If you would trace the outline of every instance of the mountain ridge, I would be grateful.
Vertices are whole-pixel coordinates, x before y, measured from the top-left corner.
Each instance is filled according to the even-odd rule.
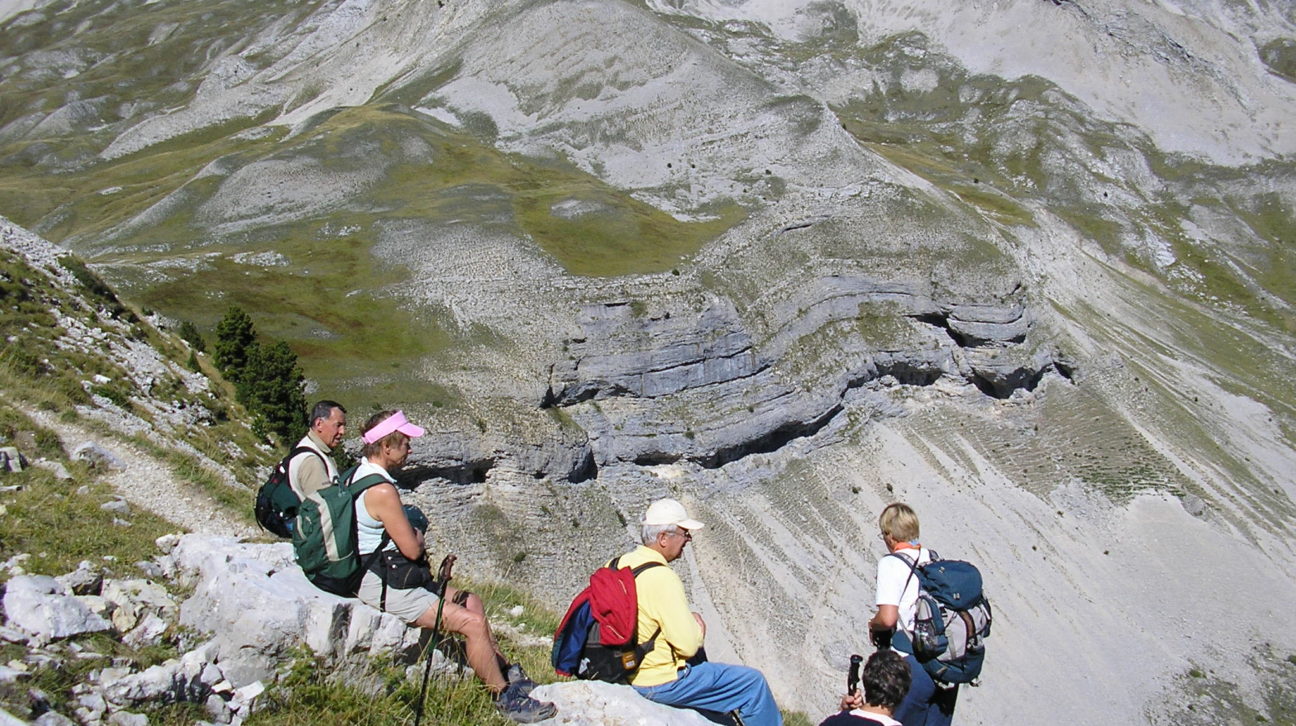
[[[692,595],[711,623],[715,654],[765,668],[781,701],[811,713],[828,709],[871,591],[873,513],[897,497],[916,505],[936,550],[985,562],[1002,619],[986,685],[959,704],[961,723],[1031,723],[1025,716],[1207,724],[1228,712],[1281,714],[1289,638],[1262,625],[1292,595],[1293,551],[1296,390],[1293,148],[1285,126],[1296,95],[1281,69],[1296,20],[1282,3],[974,2],[936,12],[913,2],[447,2],[444,8],[395,0],[256,7],[224,3],[6,5],[0,25],[0,166],[0,211],[82,254],[129,299],[208,329],[226,304],[241,302],[300,353],[315,389],[357,408],[401,405],[432,432],[413,456],[410,497],[434,513],[435,541],[554,595],[633,540],[630,523],[653,497],[680,496],[712,526],[683,567]],[[1184,602],[1178,621],[1146,622],[1152,582]],[[1040,652],[1084,652],[1085,674],[1036,657]],[[1247,615],[1226,607],[1245,591]]]

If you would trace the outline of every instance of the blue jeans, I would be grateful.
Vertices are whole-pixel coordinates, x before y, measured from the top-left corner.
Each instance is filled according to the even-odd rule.
[[[909,667],[911,678],[911,685],[903,700],[891,716],[905,726],[950,726],[958,688],[939,688],[921,664],[910,654],[903,657]]]
[[[759,671],[749,667],[708,662],[681,668],[676,680],[655,686],[633,687],[645,698],[669,706],[725,713],[738,710],[746,726],[781,726],[782,718],[765,679]]]

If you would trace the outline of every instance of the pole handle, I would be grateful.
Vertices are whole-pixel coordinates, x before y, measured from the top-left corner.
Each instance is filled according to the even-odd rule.
[[[848,674],[848,687],[847,691],[848,695],[854,694],[858,689],[860,678],[860,667],[863,660],[862,656],[858,654],[852,654],[850,657],[850,664]]]
[[[456,554],[448,554],[442,561],[438,570],[437,578],[444,591],[444,586],[449,582],[452,577],[452,569],[457,559]]]

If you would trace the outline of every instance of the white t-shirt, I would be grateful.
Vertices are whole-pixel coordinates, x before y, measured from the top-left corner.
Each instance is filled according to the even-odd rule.
[[[915,549],[903,549],[898,552],[907,559],[888,555],[881,558],[878,564],[876,599],[876,605],[896,605],[899,609],[898,626],[908,633],[912,633],[919,586],[917,574],[911,574],[910,562],[915,554]],[[917,551],[919,565],[925,564],[931,561],[929,549],[920,547]]]
[[[849,715],[862,719],[867,719],[869,723],[876,724],[879,726],[904,726],[901,723],[886,715],[866,712],[858,709],[851,710]]]

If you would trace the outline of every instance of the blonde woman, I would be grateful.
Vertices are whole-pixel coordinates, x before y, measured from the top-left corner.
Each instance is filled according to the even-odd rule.
[[[382,551],[362,579],[357,597],[363,602],[399,617],[411,625],[430,629],[435,627],[440,597],[424,562],[424,534],[411,525],[390,472],[404,464],[412,451],[411,440],[425,434],[423,429],[410,423],[401,410],[376,413],[363,425],[363,461],[351,477],[354,482],[375,473],[388,481],[365,490],[356,500],[358,548],[362,560],[378,549]],[[446,586],[440,621],[445,630],[465,636],[468,665],[493,694],[498,711],[515,722],[530,723],[552,717],[558,710],[551,704],[528,697],[534,685],[519,665],[511,665],[500,650],[488,622],[481,599],[473,593]]]
[[[904,699],[895,710],[894,718],[907,726],[950,726],[958,692],[957,686],[942,687],[937,685],[913,655],[911,642],[919,585],[913,568],[931,561],[931,552],[921,545],[919,520],[914,510],[904,503],[894,503],[887,506],[879,517],[880,537],[889,554],[879,559],[876,592],[877,611],[867,623],[874,643],[883,643],[889,639],[895,650],[903,655],[910,671],[911,682]]]

